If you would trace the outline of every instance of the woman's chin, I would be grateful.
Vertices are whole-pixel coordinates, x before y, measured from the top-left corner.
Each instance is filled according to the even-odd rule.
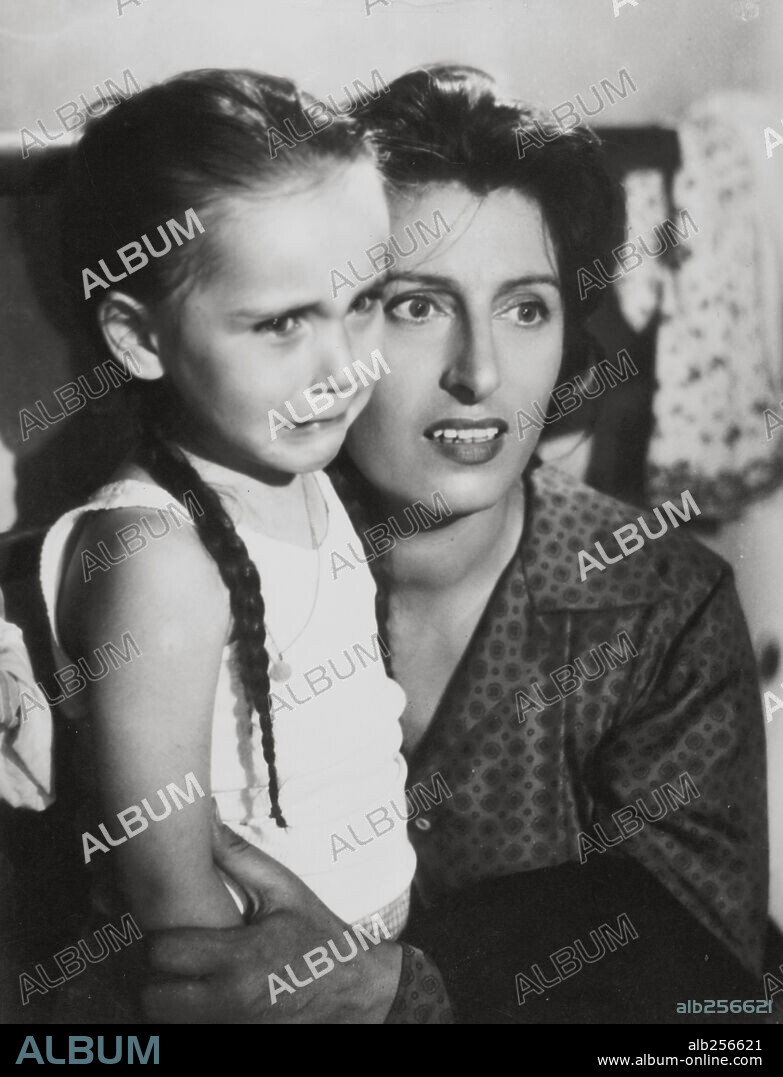
[[[519,480],[534,448],[520,454],[518,446],[504,446],[504,452],[485,459],[473,458],[470,452],[465,453],[466,460],[450,458],[445,454],[411,452],[394,454],[375,451],[362,459],[361,447],[349,442],[349,454],[370,485],[380,493],[383,499],[397,506],[412,505],[418,501],[430,506],[436,498],[447,505],[451,515],[463,516],[490,510],[506,497]]]
[[[489,510],[507,495],[512,486],[516,485],[528,459],[494,459],[477,465],[455,466],[451,464],[429,470],[425,480],[431,492],[439,491],[452,510],[460,515]]]
[[[449,516],[465,516],[491,509],[505,496],[511,483],[508,476],[472,474],[440,474],[422,476],[423,481],[417,482],[415,488],[407,482],[404,488],[393,492],[393,501],[412,505],[418,501],[428,506],[438,502],[447,506]]]

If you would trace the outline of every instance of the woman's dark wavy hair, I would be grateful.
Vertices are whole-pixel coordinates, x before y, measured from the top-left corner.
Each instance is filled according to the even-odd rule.
[[[571,375],[603,356],[603,350],[585,326],[600,301],[599,289],[589,289],[584,299],[579,296],[578,270],[601,258],[602,262],[624,235],[624,195],[621,187],[607,169],[598,137],[583,125],[564,130],[542,111],[502,96],[491,76],[473,67],[439,63],[410,71],[391,82],[388,92],[362,105],[356,114],[378,145],[381,166],[390,192],[409,191],[426,184],[458,182],[478,197],[508,187],[533,196],[541,207],[554,242],[564,306],[565,332],[562,367]],[[379,506],[373,490],[344,450],[330,473],[358,529],[378,521]],[[385,624],[387,595],[382,566],[372,562],[378,585],[377,609],[380,625]],[[540,462],[534,455],[530,467]]]
[[[459,182],[478,197],[506,187],[532,195],[540,205],[554,241],[565,310],[564,366],[574,369],[585,364],[600,349],[584,325],[600,301],[599,289],[589,289],[585,298],[579,298],[578,269],[591,267],[596,258],[605,257],[623,236],[624,200],[620,184],[608,173],[598,137],[583,125],[564,130],[542,111],[501,96],[492,77],[477,69],[461,65],[439,64],[416,69],[395,79],[388,92],[364,104],[357,114],[379,145],[381,166],[392,191],[433,183]]]
[[[332,122],[307,141],[270,150],[270,135],[275,134],[277,147],[288,120],[296,131],[308,130],[308,109],[315,101],[289,81],[244,70],[199,70],[187,72],[144,90],[91,118],[73,152],[62,205],[62,232],[66,281],[97,334],[97,310],[102,296],[94,291],[86,302],[81,295],[82,268],[96,266],[101,258],[111,258],[119,248],[148,236],[157,248],[169,218],[180,220],[189,209],[203,210],[229,195],[314,182],[322,169],[364,158],[375,159],[370,140],[352,118],[327,109]],[[155,481],[180,503],[191,490],[204,513],[194,519],[202,543],[216,564],[228,591],[242,683],[251,706],[259,715],[263,753],[268,770],[271,815],[281,827],[287,826],[280,805],[272,720],[269,708],[269,682],[264,603],[258,571],[215,491],[205,483],[176,443],[178,405],[164,377],[159,383],[134,383],[132,404],[137,418],[138,443],[135,456]],[[208,230],[126,277],[119,289],[147,304],[176,303],[175,294],[209,266],[210,240]]]

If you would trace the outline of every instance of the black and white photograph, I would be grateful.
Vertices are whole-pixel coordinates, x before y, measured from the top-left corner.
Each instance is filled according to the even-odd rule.
[[[779,0],[221,0],[2,0],[0,25],[0,1065],[194,1064],[226,1048],[219,1025],[525,1025],[527,1053],[584,1072],[712,1066],[778,1067],[783,1056],[783,7]]]

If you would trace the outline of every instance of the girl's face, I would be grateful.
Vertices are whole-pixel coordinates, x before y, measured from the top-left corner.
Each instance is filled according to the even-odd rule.
[[[389,235],[388,212],[380,179],[372,163],[363,161],[330,170],[319,182],[291,192],[246,194],[221,199],[199,217],[204,227],[206,270],[156,324],[159,358],[183,406],[193,447],[223,464],[259,476],[308,472],[323,467],[338,453],[349,426],[367,403],[374,380],[351,377],[354,360],[387,377],[369,356],[382,345],[382,313],[376,281],[333,294],[333,270],[345,271],[346,262]],[[320,383],[324,390],[304,395]]]
[[[367,408],[351,429],[347,443],[351,457],[368,480],[395,503],[409,503],[441,493],[453,514],[466,514],[489,508],[500,500],[527,464],[537,441],[528,430],[520,441],[514,413],[538,400],[544,413],[561,364],[564,318],[554,247],[537,200],[516,191],[501,188],[480,199],[458,183],[422,188],[414,197],[392,201],[391,235],[401,237],[412,220],[430,221],[438,209],[451,229],[434,244],[423,246],[391,267],[383,293],[386,326],[383,352],[394,376],[380,381]]]

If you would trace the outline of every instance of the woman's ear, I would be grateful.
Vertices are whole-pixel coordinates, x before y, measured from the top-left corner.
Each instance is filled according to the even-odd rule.
[[[98,310],[98,323],[105,341],[116,360],[139,379],[153,381],[161,378],[164,373],[159,356],[158,335],[154,328],[150,310],[146,304],[118,290],[111,290],[102,300]]]

